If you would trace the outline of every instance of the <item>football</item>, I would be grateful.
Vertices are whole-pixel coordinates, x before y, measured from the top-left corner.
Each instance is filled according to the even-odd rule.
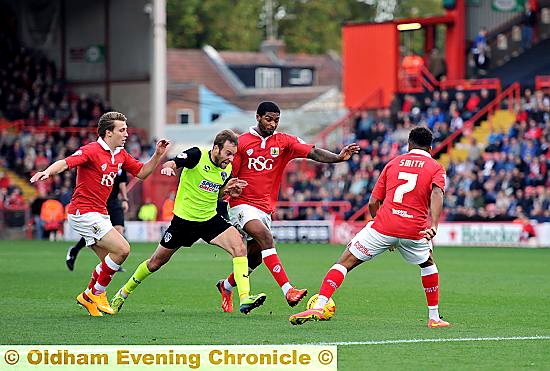
[[[331,297],[324,307],[323,321],[324,320],[330,320],[334,315],[336,310],[336,306],[335,303]],[[307,303],[307,309],[312,309],[316,303],[319,295],[317,294],[316,294],[311,297]]]

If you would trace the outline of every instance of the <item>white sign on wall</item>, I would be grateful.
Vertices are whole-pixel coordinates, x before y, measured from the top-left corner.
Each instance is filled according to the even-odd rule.
[[[489,246],[550,247],[550,223],[535,224],[534,229],[537,236],[529,238],[524,231],[522,224],[512,223],[481,223],[466,222],[462,223],[441,223],[434,241],[434,245],[453,246]],[[273,234],[278,242],[336,243],[345,245],[367,224],[363,222],[354,222],[350,223],[342,221],[273,221],[272,226]],[[170,222],[152,222],[130,221],[125,223],[126,227],[125,235],[130,242],[158,242],[168,227]],[[80,237],[65,222],[64,235],[65,240],[77,241]]]

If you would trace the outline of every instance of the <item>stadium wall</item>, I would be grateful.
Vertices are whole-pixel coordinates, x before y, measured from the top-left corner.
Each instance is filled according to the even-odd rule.
[[[466,36],[467,40],[474,40],[480,28],[485,26],[489,31],[515,18],[523,12],[494,11],[492,4],[494,0],[478,0],[476,1],[466,1],[466,19],[468,20],[466,24]],[[514,2],[509,2],[507,3],[511,4]]]
[[[522,232],[522,225],[515,223],[441,223],[438,233],[433,245],[457,246],[518,247],[532,248],[537,247],[550,247],[550,223],[543,223],[535,225],[536,237],[527,239]],[[278,242],[333,243],[346,245],[355,234],[364,227],[365,222],[323,221],[274,221],[272,225],[273,234]],[[127,221],[126,226],[126,235],[131,242],[158,242],[168,226],[170,222],[153,222]],[[65,223],[64,239],[72,241],[79,239],[78,235]]]
[[[59,77],[65,80],[72,90],[80,94],[97,95],[110,102],[112,107],[126,114],[132,124],[150,132],[150,67],[152,60],[152,30],[150,16],[146,11],[149,0],[92,0],[48,1],[20,0],[11,2],[17,17],[19,35],[23,43],[30,48],[42,51],[48,58],[54,61]]]

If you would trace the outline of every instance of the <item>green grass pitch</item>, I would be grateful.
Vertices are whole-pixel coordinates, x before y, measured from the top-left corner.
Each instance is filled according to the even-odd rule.
[[[371,263],[366,263],[349,273],[343,287],[333,296],[337,306],[336,316],[329,322],[308,323],[295,327],[288,323],[289,315],[304,308],[305,302],[296,308],[289,308],[279,288],[263,266],[251,275],[252,293],[264,292],[269,296],[264,306],[245,316],[238,312],[222,314],[215,282],[231,271],[231,259],[222,249],[206,245],[197,245],[190,249],[181,249],[165,267],[147,279],[128,300],[119,315],[92,319],[75,302],[75,297],[85,286],[97,259],[91,251],[82,250],[74,272],[69,272],[64,264],[67,242],[3,241],[0,245],[0,344],[172,344],[273,344],[338,343],[339,370],[387,369],[457,369],[550,369],[550,249],[472,248],[436,248],[435,255],[440,273],[441,312],[452,324],[452,328],[431,330],[426,327],[426,305],[417,267],[406,264],[397,253],[387,253]],[[342,252],[342,246],[307,244],[281,244],[278,249],[282,261],[291,279],[297,286],[310,288],[310,295],[316,292],[325,273]],[[139,263],[149,257],[157,244],[133,244],[132,253],[124,265],[128,271],[116,275],[109,288],[110,296],[126,281]],[[419,341],[403,343],[365,344],[365,342],[413,339]],[[463,341],[470,338],[514,338],[506,340]],[[421,342],[426,339],[454,339],[453,341]],[[518,339],[537,336],[543,339]]]

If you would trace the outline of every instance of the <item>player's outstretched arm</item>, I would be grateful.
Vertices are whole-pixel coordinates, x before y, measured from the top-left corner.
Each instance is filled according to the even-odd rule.
[[[149,161],[146,162],[140,171],[137,175],[138,178],[143,180],[149,176],[158,165],[166,152],[168,146],[170,142],[164,139],[162,139],[157,142],[155,152]]]
[[[430,209],[432,220],[431,227],[419,233],[428,240],[433,239],[436,235],[439,222],[443,207],[443,190],[437,186],[434,185],[432,189],[430,201]]]
[[[315,147],[312,148],[307,157],[309,159],[320,162],[325,163],[335,163],[349,160],[354,153],[358,153],[360,151],[360,147],[357,144],[353,143],[344,147],[339,154],[337,154],[327,150]]]
[[[43,171],[40,171],[33,175],[30,180],[31,183],[35,183],[37,181],[45,180],[49,178],[49,176],[54,175],[60,173],[64,171],[69,167],[64,159],[63,160],[59,160],[50,165],[50,166]]]
[[[162,165],[161,174],[168,176],[175,176],[176,174],[175,169],[176,171],[177,166],[174,160],[169,160]]]

